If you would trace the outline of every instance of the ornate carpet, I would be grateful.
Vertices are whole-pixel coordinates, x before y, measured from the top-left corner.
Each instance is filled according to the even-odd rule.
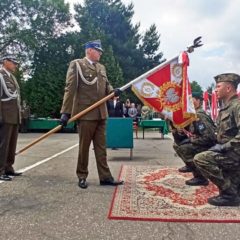
[[[124,165],[121,170],[119,178],[124,180],[126,184],[116,187],[113,198],[108,217],[110,219],[155,221],[178,222],[240,222],[240,207],[218,207],[212,206],[207,203],[207,198],[218,195],[218,191],[214,184],[210,184],[206,187],[200,186],[194,187],[185,185],[185,181],[191,178],[193,176],[188,173],[179,173],[177,169],[171,168],[162,168],[158,166],[136,166]]]

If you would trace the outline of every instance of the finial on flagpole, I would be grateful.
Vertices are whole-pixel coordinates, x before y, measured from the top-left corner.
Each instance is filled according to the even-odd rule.
[[[188,53],[192,53],[194,50],[194,48],[197,48],[202,46],[203,45],[201,41],[201,37],[202,38],[200,35],[199,37],[195,38],[193,42],[193,45],[192,45],[188,47],[187,46],[187,51]]]

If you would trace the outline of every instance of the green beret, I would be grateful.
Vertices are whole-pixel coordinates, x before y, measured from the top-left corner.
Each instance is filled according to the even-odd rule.
[[[240,82],[240,76],[238,74],[232,73],[223,73],[225,74],[221,74],[214,77],[214,78],[216,82],[216,83],[223,82],[228,82],[232,83],[236,88]]]
[[[192,92],[192,97],[196,99],[203,100],[203,97],[201,92]]]

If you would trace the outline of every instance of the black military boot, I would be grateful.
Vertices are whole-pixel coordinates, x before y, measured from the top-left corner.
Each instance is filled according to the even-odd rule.
[[[240,206],[240,197],[236,195],[221,194],[218,196],[209,198],[208,201],[209,204],[216,206]]]
[[[216,206],[240,206],[240,197],[235,193],[234,188],[229,188],[231,189],[223,190],[219,191],[220,194],[218,196],[209,198],[208,201],[209,204]]]
[[[178,169],[178,171],[183,173],[192,172],[192,168],[190,166],[186,165]]]
[[[191,186],[207,186],[209,183],[210,182],[206,179],[202,177],[195,177],[189,180],[185,181],[185,184]]]

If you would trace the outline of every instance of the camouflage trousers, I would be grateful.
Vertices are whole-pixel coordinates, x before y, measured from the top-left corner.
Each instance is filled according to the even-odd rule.
[[[224,193],[232,195],[237,195],[240,191],[240,156],[234,152],[230,151],[225,153],[218,153],[211,151],[206,151],[198,154],[194,156],[194,160],[193,161],[195,165],[199,170],[205,178],[210,179],[219,189],[220,194]]]
[[[192,162],[193,162],[193,159],[196,154],[207,150],[210,147],[205,147],[197,145],[193,145],[192,143],[182,144],[184,145],[178,145],[175,143],[174,142],[173,147],[177,154],[185,163]]]
[[[175,143],[174,142],[173,147],[179,157],[183,160],[185,164],[191,168],[193,173],[194,177],[203,177],[200,171],[196,168],[194,162],[193,164],[193,159],[196,154],[207,150],[210,147],[205,147],[198,145],[194,145],[191,143],[184,144],[182,145],[178,145]]]

